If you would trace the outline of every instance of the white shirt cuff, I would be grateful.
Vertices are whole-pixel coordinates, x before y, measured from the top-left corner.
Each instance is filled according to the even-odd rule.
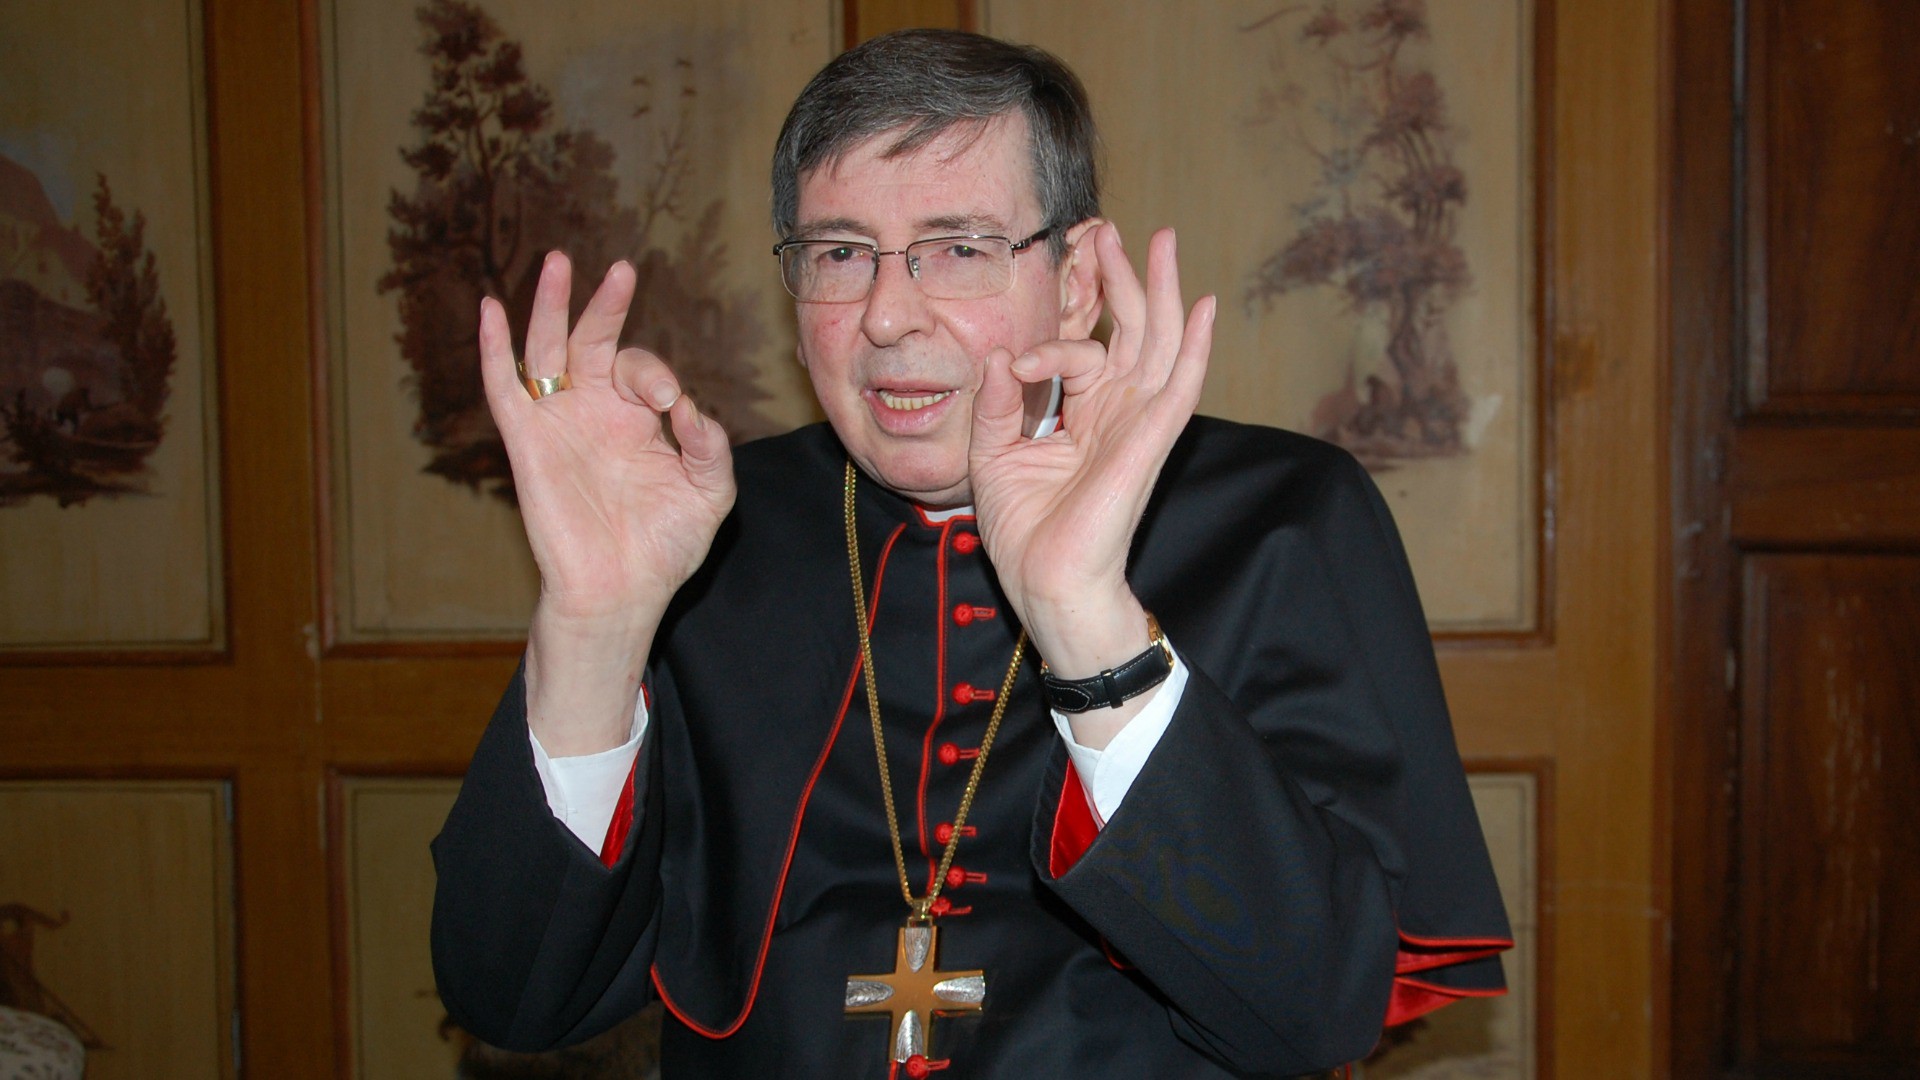
[[[1176,650],[1171,673],[1155,690],[1145,706],[1118,732],[1104,751],[1084,747],[1074,740],[1069,716],[1056,709],[1051,714],[1100,826],[1104,827],[1118,808],[1172,720],[1188,680],[1188,671]]]
[[[632,771],[649,720],[644,692],[638,696],[628,738],[621,746],[589,755],[550,757],[529,728],[535,769],[540,777],[550,811],[596,854],[600,852],[627,778]],[[636,806],[639,801],[636,787]]]

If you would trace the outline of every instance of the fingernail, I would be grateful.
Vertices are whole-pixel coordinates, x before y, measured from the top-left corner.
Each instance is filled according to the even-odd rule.
[[[658,410],[664,411],[670,408],[679,396],[673,384],[663,380],[653,385],[649,391],[649,398]]]
[[[1011,368],[1015,373],[1023,375],[1031,373],[1037,364],[1037,358],[1031,352],[1020,356],[1012,362]]]

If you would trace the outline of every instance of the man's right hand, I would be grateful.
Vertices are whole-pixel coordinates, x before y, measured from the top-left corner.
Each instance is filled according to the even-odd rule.
[[[728,437],[716,421],[701,414],[662,360],[638,348],[618,348],[635,285],[634,269],[624,261],[613,265],[569,334],[567,324],[572,271],[566,256],[554,251],[543,264],[526,339],[525,377],[567,376],[572,387],[535,400],[520,379],[504,310],[495,299],[482,300],[479,338],[483,375],[490,409],[508,452],[525,527],[542,582],[527,647],[528,722],[548,753],[558,757],[598,752],[625,742],[647,655],[660,619],[677,589],[698,569],[736,495]],[[680,448],[665,438],[663,416]]]

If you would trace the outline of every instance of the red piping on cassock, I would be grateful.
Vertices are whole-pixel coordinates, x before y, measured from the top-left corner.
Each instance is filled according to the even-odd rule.
[[[938,552],[936,559],[937,601],[935,614],[936,624],[936,669],[934,714],[924,735],[917,788],[916,814],[920,850],[928,862],[927,888],[931,889],[938,865],[927,839],[926,797],[933,751],[933,739],[944,718],[946,698],[947,662],[946,624],[948,549],[952,529],[950,522],[939,526]]]
[[[860,679],[862,661],[856,657],[834,722],[800,797],[791,826],[785,854],[764,927],[747,997],[739,1014],[724,1028],[710,1028],[693,1019],[673,1000],[661,977],[657,963],[649,968],[653,983],[664,1007],[695,1032],[712,1039],[726,1038],[737,1032],[747,1019],[755,1002],[789,870],[796,850],[798,837],[813,790],[836,742]],[[907,527],[903,524],[897,527],[883,547],[876,567],[868,605],[870,629],[876,623],[881,587],[888,559],[895,543]]]

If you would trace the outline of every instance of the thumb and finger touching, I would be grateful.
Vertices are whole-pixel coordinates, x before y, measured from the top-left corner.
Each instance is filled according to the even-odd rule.
[[[680,456],[689,481],[710,498],[731,500],[733,489],[730,442],[720,423],[701,413],[691,396],[681,394],[667,411],[674,435],[680,447]]]
[[[1013,355],[1005,348],[995,348],[989,353],[973,403],[972,442],[971,453],[977,457],[992,457],[1016,445],[1020,438],[1024,404],[1023,383],[1012,372]]]

